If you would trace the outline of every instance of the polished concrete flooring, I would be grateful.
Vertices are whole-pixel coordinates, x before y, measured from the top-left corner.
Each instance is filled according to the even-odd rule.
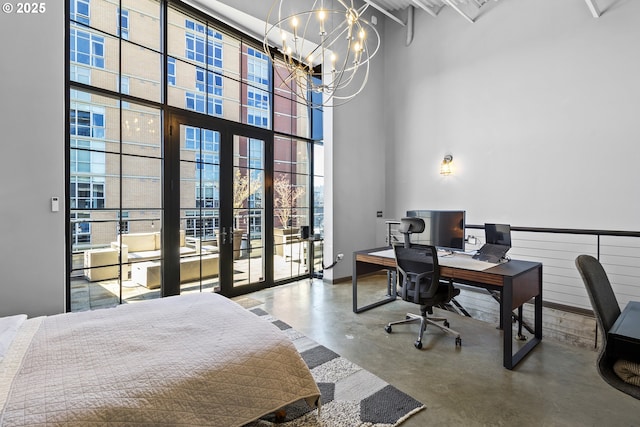
[[[272,288],[246,295],[264,303],[261,307],[306,335],[375,374],[425,404],[427,408],[403,423],[403,427],[446,426],[640,426],[640,401],[620,392],[606,384],[597,373],[595,365],[597,354],[594,350],[572,346],[545,338],[514,370],[502,368],[502,335],[495,325],[436,309],[436,315],[442,314],[449,318],[451,328],[461,333],[462,347],[456,348],[454,338],[430,326],[425,333],[422,350],[417,350],[413,344],[417,336],[417,324],[395,326],[391,335],[383,331],[387,321],[404,319],[406,312],[418,312],[416,305],[399,300],[359,314],[352,312],[352,288],[350,283],[331,284],[315,279]],[[378,298],[384,288],[384,276],[375,276],[359,281],[358,300],[364,302]]]

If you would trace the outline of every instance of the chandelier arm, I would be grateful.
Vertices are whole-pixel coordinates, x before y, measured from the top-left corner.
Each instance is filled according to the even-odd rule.
[[[284,82],[288,82],[294,80],[295,82],[295,68],[294,70],[290,70],[287,76],[283,78],[281,74],[276,70],[276,72],[278,75],[283,81]]]
[[[369,8],[370,4],[366,2],[359,8],[361,9],[356,9],[359,16],[363,16],[361,15]]]
[[[325,46],[326,42],[324,41],[318,45],[312,50],[308,56],[312,56],[313,55],[319,50],[326,49],[326,50],[330,50],[332,51],[331,47],[337,42],[337,38],[332,40],[329,44]],[[348,29],[344,29],[337,37],[340,37]],[[322,55],[323,61],[324,63],[324,55]],[[349,41],[349,45],[350,47],[350,43]]]
[[[356,75],[356,70],[355,70],[350,73],[342,72],[339,78],[337,79],[336,80],[334,85],[332,85],[333,90],[335,91],[344,89],[346,87],[352,82]],[[348,74],[345,81],[345,74]]]
[[[380,46],[380,40],[379,35],[376,30],[372,27],[374,32],[376,35],[377,41],[376,46],[373,52],[374,53],[369,53],[368,44],[366,40],[364,41],[365,49],[364,49],[367,53],[365,59],[360,62],[359,65],[363,65],[369,62],[375,55],[378,51]],[[345,71],[349,71],[354,68],[357,68],[357,66],[355,67],[348,67]]]
[[[376,28],[361,15],[370,7],[368,2],[355,9],[354,0],[336,0],[331,10],[325,10],[324,0],[314,0],[311,10],[294,13],[282,19],[282,13],[290,4],[284,5],[285,0],[275,0],[270,8],[265,27],[264,49],[274,65],[275,73],[281,81],[280,85],[290,87],[296,100],[303,102],[309,107],[335,106],[344,104],[362,92],[368,81],[370,70],[369,60],[379,51],[381,45],[380,36]],[[313,42],[314,37],[309,37],[316,27],[315,14],[319,14],[318,28],[319,42]],[[278,20],[273,26],[268,22],[278,10]],[[341,17],[334,26],[334,18],[327,22],[328,15]],[[323,98],[317,102],[312,95],[315,91]],[[294,38],[293,43],[288,43],[292,31]],[[314,64],[319,66],[320,72],[314,72]],[[335,53],[339,59],[339,63],[335,64]],[[371,44],[371,36],[378,38]],[[276,41],[278,37],[282,39],[281,45]],[[280,33],[274,38],[275,29]],[[277,52],[282,52],[282,58]],[[274,42],[270,43],[270,36]]]
[[[365,74],[364,78],[360,87],[357,91],[347,96],[339,96],[335,91],[333,94],[332,98],[335,99],[340,100],[345,102],[343,102],[338,104],[334,104],[334,106],[342,105],[352,99],[356,96],[361,93],[364,88],[365,87],[368,80],[369,72],[369,68],[367,68]]]
[[[309,58],[302,58],[303,52],[305,51],[304,46],[306,41],[306,36],[309,25],[313,16],[314,12],[316,12],[316,6],[319,0],[315,0],[312,6],[310,11],[299,13],[295,15],[290,16],[299,16],[307,13],[306,23],[305,21],[304,29],[302,33],[302,40],[300,48],[300,58],[301,62],[305,62]],[[313,52],[318,48],[316,48],[311,52]]]
[[[331,40],[332,41],[328,44],[327,48],[330,48],[338,42],[341,36],[345,34],[348,30],[349,30],[348,25],[346,21],[342,22],[337,26],[328,34],[327,38]]]

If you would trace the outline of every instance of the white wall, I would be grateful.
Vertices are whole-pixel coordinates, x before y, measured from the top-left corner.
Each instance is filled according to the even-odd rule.
[[[49,1],[43,14],[0,13],[0,103],[2,110],[0,121],[0,238],[0,316],[21,313],[31,316],[63,312],[65,296],[64,197],[64,1]],[[60,211],[52,214],[50,200],[52,196],[60,197]]]
[[[640,1],[597,1],[602,9],[613,3],[599,19],[593,18],[583,0],[519,0],[494,3],[473,25],[446,7],[436,19],[417,9],[415,41],[405,48],[405,30],[387,21],[385,44],[385,73],[389,78],[385,86],[388,147],[387,210],[399,217],[408,209],[467,209],[467,223],[506,222],[518,226],[640,230],[640,202],[636,187],[640,179],[640,119]],[[457,170],[454,176],[439,176],[439,165],[444,155],[452,153]]]

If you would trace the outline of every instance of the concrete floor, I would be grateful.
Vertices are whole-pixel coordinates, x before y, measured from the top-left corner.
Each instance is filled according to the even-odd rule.
[[[640,401],[620,392],[606,384],[597,373],[595,365],[597,354],[594,350],[571,346],[546,338],[512,371],[502,368],[502,335],[495,325],[436,309],[435,315],[445,315],[450,320],[451,328],[461,333],[462,347],[457,349],[453,338],[434,328],[426,328],[422,350],[415,349],[413,344],[417,336],[417,324],[395,326],[391,335],[383,331],[387,321],[403,319],[406,312],[419,312],[418,306],[399,300],[359,314],[352,312],[352,289],[350,283],[332,285],[318,280],[306,280],[260,291],[247,296],[264,302],[264,309],[306,335],[375,374],[425,404],[427,408],[405,422],[402,427],[422,427],[431,425],[466,426],[640,426]],[[359,281],[358,294],[360,306],[384,295],[384,276],[373,276]]]

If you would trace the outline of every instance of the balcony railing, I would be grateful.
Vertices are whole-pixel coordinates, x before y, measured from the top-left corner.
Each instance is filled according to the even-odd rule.
[[[575,260],[578,255],[585,254],[591,255],[599,259],[606,271],[621,309],[631,300],[640,300],[640,232],[631,231],[528,227],[511,226],[512,247],[507,254],[509,258],[543,262],[543,298],[545,306],[575,313],[593,315],[590,302],[582,280],[575,266]],[[476,238],[476,244],[466,243],[466,250],[479,249],[484,242],[484,225],[466,224],[465,234],[466,238],[472,236]],[[400,221],[386,221],[387,231],[387,242],[402,242],[403,238],[395,229]]]
[[[545,305],[576,312],[592,312],[591,305],[583,282],[575,266],[575,260],[578,255],[585,254],[591,255],[600,260],[609,278],[621,309],[631,300],[640,300],[640,232],[625,231],[522,227],[512,226],[512,248],[507,255],[511,258],[543,262],[543,298]],[[479,241],[483,241],[484,232],[478,233],[485,226],[466,224],[466,236],[475,234]],[[468,249],[474,248],[468,244]]]

